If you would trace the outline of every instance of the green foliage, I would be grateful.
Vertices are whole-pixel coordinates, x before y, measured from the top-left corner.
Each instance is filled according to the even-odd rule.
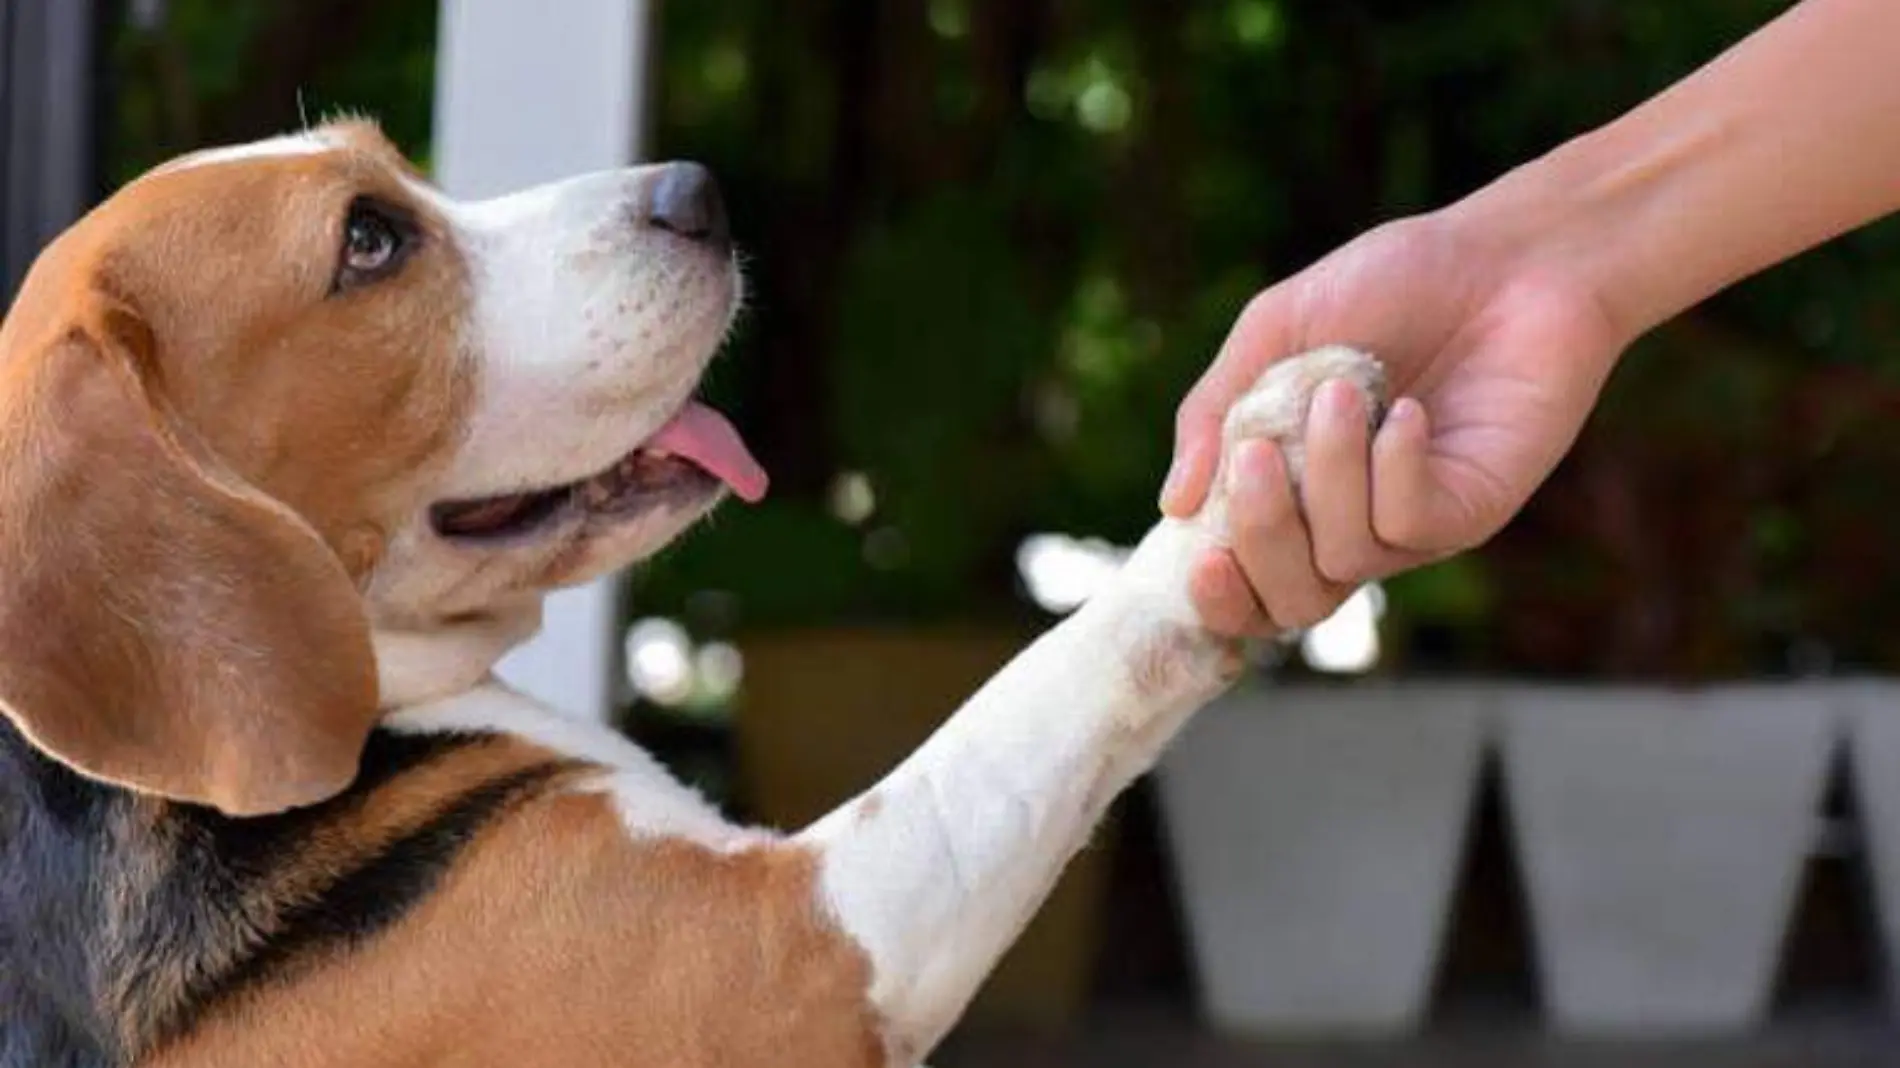
[[[1008,239],[991,204],[959,190],[945,190],[920,200],[901,217],[863,234],[843,268],[835,350],[827,367],[837,456],[846,467],[866,471],[877,490],[879,526],[901,537],[904,560],[893,576],[927,604],[952,605],[983,565],[983,554],[1006,540],[1026,508],[1028,491],[1040,481],[1033,441],[1018,424],[1024,370],[1049,352],[1049,320],[1029,301]]]
[[[873,522],[902,532],[911,554],[886,570],[850,563],[869,594],[832,589],[812,610],[929,615],[997,610],[1010,540],[1033,528],[1132,538],[1150,521],[1173,408],[1250,294],[1377,221],[1443,204],[1663,88],[1787,7],[1786,0],[1683,0],[1679,3],[1200,0],[1174,5],[955,2],[878,6],[833,0],[789,16],[769,5],[668,8],[661,141],[667,154],[702,156],[752,190],[796,188],[796,195],[764,197],[752,230],[761,260],[806,260],[830,311],[798,341],[830,388],[820,467],[869,471],[881,505]],[[1787,420],[1811,373],[1830,364],[1864,368],[1880,383],[1893,367],[1900,250],[1892,226],[1867,232],[1740,287],[1702,313],[1720,329],[1645,346],[1672,356],[1635,359],[1584,441],[1591,464],[1637,478],[1643,521],[1613,537],[1571,467],[1500,547],[1403,577],[1389,588],[1397,631],[1460,634],[1454,666],[1635,674],[1709,674],[1773,666],[1797,634],[1864,651],[1846,581],[1812,550],[1824,524],[1855,524],[1838,498],[1881,489],[1867,461],[1841,462],[1831,495],[1802,494],[1733,459],[1764,447],[1810,455]],[[793,291],[767,282],[738,363],[788,354],[767,344]],[[1747,583],[1723,578],[1707,540],[1726,523],[1744,531]],[[1657,574],[1615,538],[1664,546],[1680,578]],[[826,226],[785,245],[776,216],[821,215]],[[865,537],[816,503],[817,477],[804,515]],[[773,399],[740,386],[751,412]],[[1600,627],[1654,634],[1606,641]],[[1682,373],[1644,373],[1663,359]],[[1661,630],[1630,620],[1675,619]]]
[[[111,91],[103,166],[108,183],[117,186],[172,155],[204,146],[276,135],[341,112],[373,115],[397,144],[421,162],[427,161],[432,108],[437,4],[412,0],[283,0],[165,0],[158,23],[143,27],[126,18],[108,27],[108,86]]]
[[[1785,9],[1788,0],[1532,0],[1183,0],[1176,4],[1041,0],[728,0],[664,5],[655,131],[660,156],[702,158],[721,174],[748,257],[754,303],[708,391],[744,425],[778,480],[768,505],[724,515],[637,580],[642,610],[685,612],[713,628],[1021,613],[1010,562],[1018,539],[1036,529],[1131,539],[1150,523],[1175,407],[1250,294],[1380,220],[1441,205],[1647,97]],[[1788,663],[1787,649],[1818,642],[1855,663],[1900,667],[1875,611],[1897,594],[1887,437],[1899,374],[1900,228],[1876,227],[1737,288],[1631,359],[1579,449],[1527,516],[1494,547],[1391,583],[1396,633],[1437,635],[1453,666],[1593,674],[1723,674]],[[118,177],[198,141],[268,133],[296,108],[372,111],[410,151],[426,155],[435,4],[352,0],[173,0],[162,27],[120,33],[113,51],[120,84],[110,156]],[[835,487],[849,483],[869,510],[834,508]]]

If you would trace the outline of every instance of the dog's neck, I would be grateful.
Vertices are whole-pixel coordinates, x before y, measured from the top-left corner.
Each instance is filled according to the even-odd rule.
[[[311,837],[347,828],[371,797],[417,769],[483,742],[475,735],[414,736],[379,730],[370,737],[357,781],[345,794],[320,805],[268,817],[232,820],[206,808],[149,798],[86,778],[39,752],[0,716],[0,1068],[119,1068],[189,1027],[202,1015],[331,944],[395,923],[420,901],[458,851],[439,842],[458,841],[515,795],[502,794],[428,811],[413,833],[386,845],[392,864],[364,863],[326,875],[305,898],[270,895]]]
[[[0,1068],[46,1065],[80,1068],[111,1065],[118,1059],[118,1044],[98,1009],[95,962],[87,956],[88,933],[102,922],[102,905],[96,893],[111,857],[101,844],[123,800],[118,790],[86,779],[41,754],[5,719],[0,717]]]
[[[542,599],[537,597],[487,612],[416,626],[379,623],[373,629],[372,640],[378,668],[381,704],[385,711],[392,711],[464,693],[486,679],[502,656],[538,632],[542,621]]]
[[[151,800],[83,776],[40,753],[12,724],[0,716],[0,1068],[102,1068],[125,1063],[128,1047],[162,1033],[173,1016],[217,991],[169,991],[175,999],[117,980],[133,974],[207,971],[186,962],[137,959],[150,947],[212,945],[225,923],[214,913],[231,910],[237,876],[215,863],[221,855],[256,848],[259,841],[294,838],[298,827],[322,818],[322,808],[262,821],[226,821],[208,810]],[[465,691],[486,677],[504,654],[533,634],[541,624],[538,598],[501,611],[422,628],[377,627],[373,636],[385,709],[393,710]],[[434,743],[408,741],[380,733],[372,739],[363,778],[350,793],[359,794],[423,758]],[[189,939],[137,938],[116,946],[102,942],[101,931],[126,927],[107,915],[129,909],[140,921],[188,928]],[[138,894],[108,894],[118,869],[158,864],[174,873]],[[206,848],[200,858],[173,853],[176,842],[188,840]],[[324,808],[350,805],[347,796]]]

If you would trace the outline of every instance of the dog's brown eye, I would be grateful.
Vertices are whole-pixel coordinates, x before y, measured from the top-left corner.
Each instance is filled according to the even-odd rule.
[[[345,221],[342,250],[335,288],[339,290],[377,280],[391,273],[402,262],[409,239],[406,226],[385,209],[367,200],[360,200],[352,205]]]
[[[354,215],[349,224],[345,265],[354,270],[371,272],[381,269],[392,260],[399,246],[400,239],[387,222],[376,216],[365,213]]]

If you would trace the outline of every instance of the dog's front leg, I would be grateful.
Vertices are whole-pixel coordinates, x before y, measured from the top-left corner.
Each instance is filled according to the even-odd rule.
[[[822,895],[837,921],[862,947],[872,963],[872,1002],[884,1026],[891,1065],[912,1065],[947,1032],[1006,948],[1017,937],[1116,794],[1152,764],[1189,715],[1227,686],[1241,666],[1236,648],[1204,630],[1188,596],[1188,572],[1201,550],[1226,539],[1223,476],[1202,515],[1192,522],[1165,521],[1151,531],[1110,586],[1016,657],[919,750],[873,790],[823,819],[798,837],[820,855]],[[1277,365],[1229,416],[1227,440],[1268,436],[1282,441],[1297,467],[1298,442],[1311,394],[1326,379],[1347,378],[1376,393],[1378,365],[1349,349],[1328,349]]]

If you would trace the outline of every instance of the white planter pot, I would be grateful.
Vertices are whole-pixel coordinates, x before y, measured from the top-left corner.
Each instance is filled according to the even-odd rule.
[[[1359,1036],[1402,1033],[1417,1027],[1427,1005],[1481,761],[1485,688],[1409,686],[1241,690],[1201,712],[1163,761],[1158,780],[1208,1016],[1216,1028],[1242,1034]]]
[[[1836,698],[1827,687],[1761,685],[1683,692],[1647,689],[1523,688],[1506,691],[1499,723],[1508,801],[1535,934],[1547,1012],[1558,1029],[1604,1036],[1685,1036],[1740,1031],[1763,1021],[1780,947],[1812,839],[1837,730]]]
[[[1868,856],[1875,908],[1882,936],[1889,1006],[1900,1016],[1900,902],[1900,683],[1871,682],[1843,684],[1840,695],[1850,744],[1852,781]]]

